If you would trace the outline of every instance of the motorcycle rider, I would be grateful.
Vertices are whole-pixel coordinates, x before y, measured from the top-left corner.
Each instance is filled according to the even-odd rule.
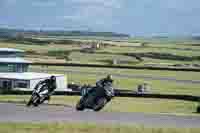
[[[112,75],[108,74],[110,75],[107,75],[107,77],[100,80],[96,82],[96,86],[99,87],[104,87],[107,82],[108,84],[108,82],[112,84],[113,82]]]
[[[96,86],[92,86],[85,84],[85,85],[81,87],[81,94],[82,96],[78,103],[77,102],[76,109],[79,111],[81,111],[85,109],[85,108],[92,109],[95,111],[98,111],[102,109],[114,96],[114,90],[112,86],[113,82],[112,75],[107,75],[107,77],[99,80],[99,81],[96,82]]]
[[[41,84],[43,87],[39,89],[42,89],[38,91],[40,91],[39,96],[40,94],[40,98],[41,97],[45,95],[46,95],[45,99],[43,100],[50,100],[50,96],[53,94],[55,89],[57,88],[56,83],[56,77],[52,75],[50,78],[44,80],[39,82],[35,87],[36,90],[40,88],[38,88]]]
[[[104,78],[99,80],[99,81],[96,82],[96,87],[90,87],[92,86],[85,84],[86,85],[82,86],[82,90],[81,91],[83,95],[86,94],[90,93],[92,90],[97,89],[104,89],[108,92],[110,92],[110,94],[111,95],[107,96],[108,101],[110,101],[113,96],[114,98],[114,91],[112,87],[113,82],[112,75],[106,75],[108,76]],[[110,86],[107,86],[108,85]]]
[[[108,74],[110,75],[107,75],[107,77],[100,80],[96,82],[96,87],[100,89],[105,89],[108,93],[109,91],[109,95],[107,95],[107,99],[110,101],[113,96],[114,98],[114,91],[112,85],[113,87],[113,80],[112,75]]]

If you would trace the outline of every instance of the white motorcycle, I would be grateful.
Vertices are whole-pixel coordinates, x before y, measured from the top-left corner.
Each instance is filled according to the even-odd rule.
[[[37,106],[40,104],[41,104],[47,99],[49,91],[48,90],[47,86],[44,84],[37,86],[33,91],[30,99],[28,103],[27,102],[27,106],[32,106],[30,105]]]

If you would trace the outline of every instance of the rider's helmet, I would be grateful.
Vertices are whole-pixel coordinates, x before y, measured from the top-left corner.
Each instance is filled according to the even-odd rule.
[[[55,82],[56,81],[56,77],[52,75],[50,78],[51,81]]]
[[[111,81],[109,82],[113,82],[113,78],[112,75],[108,74],[110,75],[107,75],[106,80]]]

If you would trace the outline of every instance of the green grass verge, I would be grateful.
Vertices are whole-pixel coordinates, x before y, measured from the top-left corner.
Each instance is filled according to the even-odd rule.
[[[155,113],[163,113],[179,115],[199,115],[194,112],[196,112],[196,108],[198,105],[198,103],[194,102],[183,101],[177,100],[157,99],[153,99],[137,98],[115,98],[111,101],[113,102],[108,103],[102,111],[109,112],[134,112]],[[68,105],[74,107],[76,107],[75,106],[77,102],[80,98],[79,96],[52,96],[51,101],[50,100],[49,104],[61,104]],[[31,96],[27,96],[5,95],[0,95],[0,101],[14,101],[21,102],[28,101],[30,97]]]
[[[46,72],[49,70],[53,70],[49,72],[54,73],[54,69],[57,74],[56,70],[62,71],[59,73],[65,73],[68,81],[68,83],[73,82],[77,83],[78,84],[95,84],[96,81],[106,76],[107,73],[112,74],[133,75],[140,75],[154,77],[159,77],[174,78],[178,80],[200,80],[200,76],[199,73],[195,72],[186,72],[166,71],[161,71],[141,70],[130,70],[124,69],[126,70],[118,69],[94,68],[66,67],[49,67],[44,69],[48,70],[44,72]],[[124,78],[112,76],[114,77],[114,84],[115,88],[126,89],[136,90],[138,84],[145,83],[143,82],[148,82],[153,90],[150,90],[154,93],[164,93],[177,94],[196,95],[200,95],[199,84],[179,83],[172,81],[152,80],[148,79]],[[79,72],[94,72],[94,73],[94,74],[87,74],[68,72],[64,72],[64,70],[76,70]],[[31,67],[31,68],[35,70],[41,69],[41,67],[37,66]],[[102,72],[106,74],[104,75],[99,75],[98,72]],[[96,75],[95,72],[97,72],[97,74]]]
[[[200,131],[200,129],[198,128],[145,128],[144,126],[128,125],[98,125],[100,124],[78,123],[75,124],[71,123],[52,123],[48,124],[40,123],[35,124],[31,123],[1,123],[0,126],[0,132],[3,133],[199,133]]]
[[[133,90],[137,90],[137,86],[142,83],[147,82],[151,87],[151,91],[152,93],[177,94],[196,95],[200,95],[199,84],[188,84],[172,82],[164,81],[152,80],[148,80],[129,78],[121,78],[115,77],[114,80],[114,88],[126,89]],[[103,77],[103,76],[92,75],[74,74],[69,74],[67,75],[68,79],[68,83],[73,82],[80,84],[92,84],[94,85],[97,80]],[[88,76],[87,77],[87,78],[84,77]]]
[[[133,75],[141,75],[157,77],[161,76],[162,77],[172,77],[177,79],[190,80],[200,80],[200,74],[197,72],[193,72],[175,71],[171,71],[153,70],[143,70],[125,69],[120,69],[102,68],[96,68],[78,67],[74,67],[56,66],[49,66],[44,68],[46,69],[44,70],[60,70],[58,71],[67,70],[74,70],[82,72],[102,72],[106,74],[107,73],[116,74]],[[42,67],[40,66],[30,66],[31,69],[42,69]]]

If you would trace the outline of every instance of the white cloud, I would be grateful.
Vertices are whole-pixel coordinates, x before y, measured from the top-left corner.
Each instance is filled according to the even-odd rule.
[[[79,1],[81,3],[88,3],[86,4],[80,4],[80,12],[81,16],[92,17],[98,17],[98,18],[102,17],[102,18],[107,16],[108,17],[112,17],[113,12],[114,13],[117,13],[120,9],[122,6],[122,1],[120,0],[73,0],[75,1]]]
[[[77,20],[81,18],[81,16],[79,15],[67,15],[63,16],[64,19],[69,20]]]
[[[16,4],[17,2],[17,0],[0,0],[0,7],[2,5],[11,6]]]
[[[51,0],[45,1],[37,0],[39,1],[32,1],[31,5],[32,3],[32,6],[43,7],[51,7],[56,6],[57,3],[54,1],[49,1]]]
[[[121,8],[122,4],[122,0],[71,0],[72,3],[81,4],[79,5],[86,6],[93,6],[91,5],[96,6],[106,7],[113,8]],[[66,0],[65,1],[65,3],[67,3],[70,1]]]
[[[68,1],[70,0],[64,0],[65,3],[63,4],[68,5],[72,5],[72,7],[75,7],[75,10],[70,14],[66,12],[66,13],[67,14],[63,15],[63,19],[67,21],[71,21],[76,24],[82,24],[87,25],[91,27],[96,27],[100,28],[99,30],[107,29],[108,27],[112,27],[113,17],[114,14],[118,14],[123,8],[124,1],[122,0],[74,0]]]
[[[17,0],[7,0],[5,1],[9,4],[16,4]]]

